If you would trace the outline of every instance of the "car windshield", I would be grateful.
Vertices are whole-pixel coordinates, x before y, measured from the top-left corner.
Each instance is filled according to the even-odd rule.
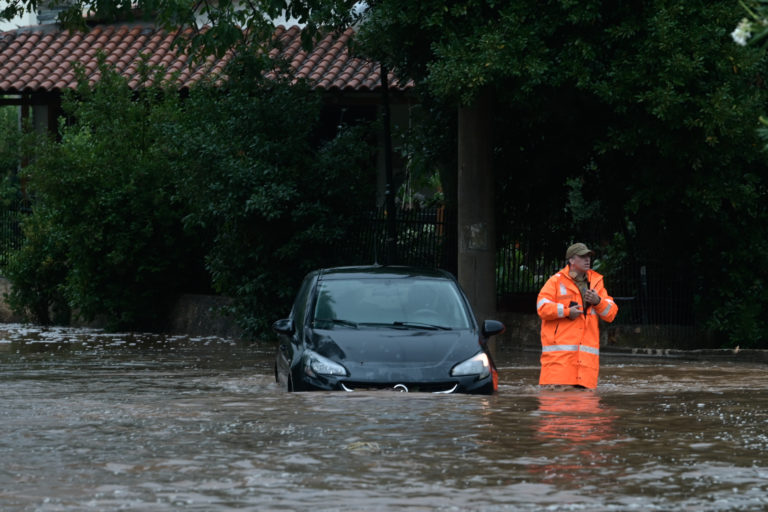
[[[314,314],[315,327],[328,328],[337,325],[353,327],[365,324],[370,325],[385,325],[420,328],[467,329],[471,324],[462,298],[455,284],[448,280],[401,278],[352,278],[325,280],[320,283]]]

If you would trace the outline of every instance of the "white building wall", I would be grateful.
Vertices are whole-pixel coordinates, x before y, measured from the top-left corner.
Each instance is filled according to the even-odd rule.
[[[0,31],[12,30],[21,27],[29,26],[37,24],[37,17],[35,13],[26,13],[22,15],[17,17],[12,20],[8,21],[0,21]],[[0,1],[0,9],[4,8],[8,4],[1,0]]]

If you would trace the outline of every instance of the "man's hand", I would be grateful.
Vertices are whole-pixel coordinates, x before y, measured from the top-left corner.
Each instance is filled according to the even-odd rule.
[[[580,305],[576,304],[577,305],[574,305],[569,308],[568,317],[572,320],[577,318],[583,313],[582,309]]]
[[[589,289],[584,293],[584,298],[587,303],[594,305],[596,305],[600,303],[601,299],[595,290]]]

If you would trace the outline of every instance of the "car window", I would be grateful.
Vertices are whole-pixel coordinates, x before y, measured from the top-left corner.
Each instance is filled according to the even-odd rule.
[[[309,290],[314,276],[310,274],[306,276],[298,292],[292,308],[292,316],[294,324],[299,331],[303,328],[305,314],[307,306]]]
[[[454,282],[446,280],[422,279],[361,279],[326,280],[320,283],[314,314],[315,321],[339,324],[372,324],[421,323],[456,329],[469,328],[471,324],[463,300]]]

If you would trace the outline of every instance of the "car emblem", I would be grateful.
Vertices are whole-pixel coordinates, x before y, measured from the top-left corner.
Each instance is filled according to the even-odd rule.
[[[394,386],[394,390],[396,390],[402,392],[409,392],[408,387],[403,384],[397,384]]]

